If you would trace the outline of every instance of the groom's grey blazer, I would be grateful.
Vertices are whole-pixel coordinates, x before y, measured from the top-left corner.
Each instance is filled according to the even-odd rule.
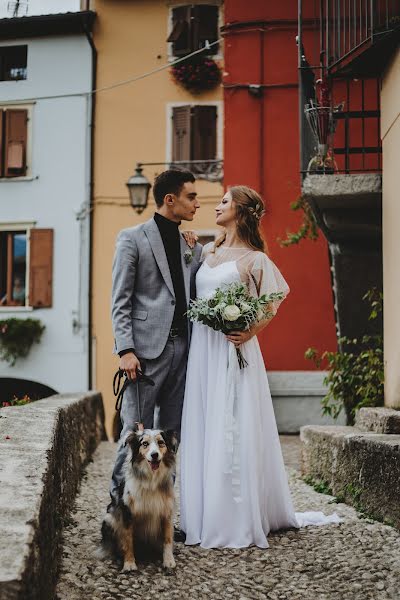
[[[162,239],[156,221],[152,218],[144,223],[121,231],[117,238],[113,267],[112,304],[112,318],[115,341],[115,349],[117,353],[132,347],[138,357],[146,359],[155,359],[162,353],[166,345],[175,310],[175,295],[168,263]],[[181,258],[187,304],[195,292],[195,275],[200,265],[201,245],[196,243],[191,262],[186,262],[183,255],[189,248],[181,235]]]

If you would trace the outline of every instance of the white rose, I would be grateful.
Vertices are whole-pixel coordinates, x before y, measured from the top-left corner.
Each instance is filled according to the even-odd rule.
[[[240,317],[241,313],[240,309],[235,305],[229,305],[227,306],[226,306],[223,312],[223,315],[226,320],[231,321],[235,321]]]

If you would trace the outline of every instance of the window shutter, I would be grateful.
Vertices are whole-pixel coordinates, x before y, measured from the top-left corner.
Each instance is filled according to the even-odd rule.
[[[167,41],[173,43],[173,56],[184,56],[192,51],[191,40],[191,6],[181,6],[172,9],[172,24],[173,26],[172,31]]]
[[[30,229],[30,236],[29,274],[29,305],[36,308],[52,307],[52,276],[53,254],[53,229]]]
[[[216,159],[217,128],[217,107],[213,106],[198,106],[193,107],[192,128],[192,160],[212,160]]]
[[[3,145],[4,119],[4,112],[1,108],[0,111],[0,177],[4,177],[4,172],[3,165],[4,167],[3,158]]]
[[[176,161],[189,160],[191,159],[190,151],[191,129],[191,106],[180,106],[173,108],[173,137],[172,158],[172,162]]]
[[[6,111],[5,151],[5,177],[11,177],[26,175],[26,158],[27,132],[28,110],[10,109]]]
[[[193,7],[193,17],[192,21],[193,39],[193,50],[196,50],[205,46],[207,39],[210,43],[217,40],[219,31],[218,24],[219,9],[218,6],[210,5],[198,5]],[[208,54],[216,54],[218,50],[218,45],[216,44],[209,50]]]

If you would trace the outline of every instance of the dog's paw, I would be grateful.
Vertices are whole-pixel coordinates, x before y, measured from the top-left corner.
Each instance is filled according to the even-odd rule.
[[[134,561],[125,561],[124,566],[123,564],[122,572],[127,572],[136,571],[139,569]]]
[[[170,556],[164,557],[163,564],[163,568],[166,570],[170,570],[175,569],[176,565],[175,561],[172,555]]]

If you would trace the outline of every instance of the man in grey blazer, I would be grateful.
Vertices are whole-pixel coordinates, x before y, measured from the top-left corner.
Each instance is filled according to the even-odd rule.
[[[123,443],[126,433],[134,428],[136,422],[141,421],[147,429],[155,425],[163,429],[173,429],[179,434],[183,402],[190,329],[186,313],[190,298],[194,291],[194,278],[200,263],[201,247],[198,243],[191,250],[177,227],[183,221],[192,221],[199,205],[195,188],[195,178],[191,172],[171,169],[162,173],[155,179],[153,192],[157,208],[154,217],[142,224],[120,231],[117,240],[113,268],[112,297],[112,318],[116,349],[120,357],[120,367],[134,383],[128,386],[124,395],[121,408],[122,430],[110,490],[112,501],[117,499],[126,452]],[[153,387],[136,376],[141,371],[155,382]],[[154,411],[158,407],[158,422],[154,424]]]

